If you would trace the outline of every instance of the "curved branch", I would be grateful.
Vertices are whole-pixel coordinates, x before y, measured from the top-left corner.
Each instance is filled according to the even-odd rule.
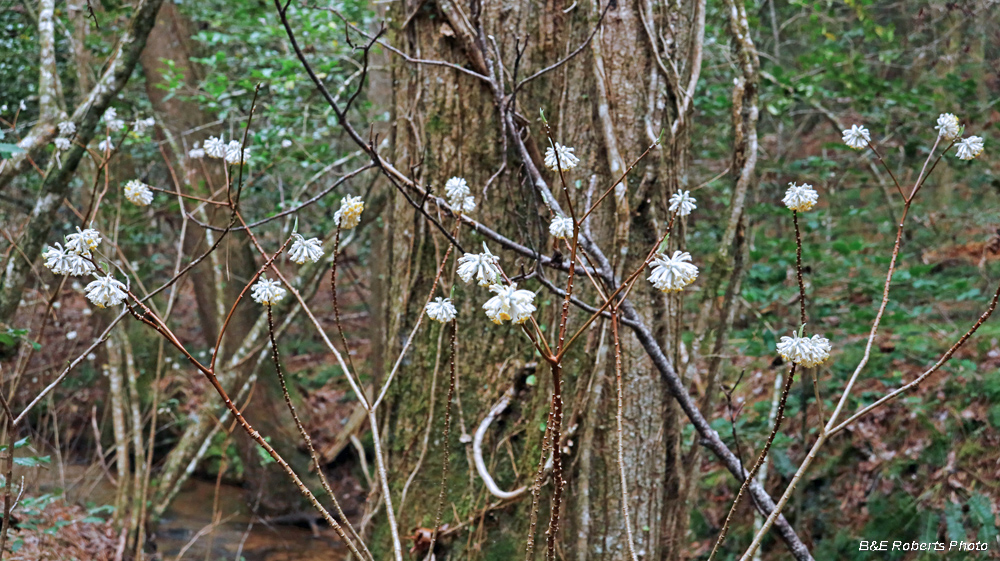
[[[494,420],[505,411],[514,395],[514,389],[512,385],[503,395],[500,399],[490,410],[477,429],[473,438],[473,456],[477,472],[491,494],[501,499],[508,500],[517,498],[525,494],[528,490],[527,486],[522,486],[512,491],[502,491],[490,474],[483,458],[482,443],[486,433]],[[553,456],[546,461],[545,471],[551,470],[553,463]]]
[[[943,366],[953,355],[978,329],[994,312],[1000,299],[1000,284],[997,289],[987,309],[978,320],[934,365],[912,381],[884,396],[872,404],[865,407],[827,432],[830,436],[836,434],[864,415],[892,400],[920,384],[924,380]]]

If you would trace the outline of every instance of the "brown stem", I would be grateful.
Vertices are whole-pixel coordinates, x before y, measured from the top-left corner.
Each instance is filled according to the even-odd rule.
[[[534,548],[541,489],[546,476],[545,463],[545,459],[552,442],[551,436],[553,431],[552,426],[553,412],[551,408],[547,417],[546,429],[543,436],[541,455],[536,472],[533,484],[531,488],[532,500],[529,511],[529,530],[527,535],[526,544],[525,561],[533,561],[534,557]],[[553,452],[553,463],[557,454]]]
[[[793,219],[795,231],[796,249],[796,272],[799,291],[800,315],[800,327],[806,325],[806,298],[802,270],[802,244],[797,211],[793,210]]]
[[[338,225],[335,231],[333,247],[333,254],[331,262],[331,268],[330,283],[335,323],[337,327],[348,363],[353,372],[358,372],[353,362],[350,350],[342,324],[337,293],[337,264],[341,232],[341,227]],[[377,430],[373,426],[371,430]]]
[[[445,426],[443,434],[443,461],[438,502],[434,522],[433,531],[428,552],[428,558],[433,558],[434,547],[439,534],[443,508],[446,494],[446,484],[450,459],[450,432],[452,403],[454,396],[456,384],[456,358],[458,349],[457,338],[457,321],[453,320],[450,325],[452,330],[451,337],[450,377],[445,410]]]
[[[232,305],[218,334],[216,344],[212,353],[208,368],[214,371],[217,358],[222,344],[223,336],[227,329],[235,313],[236,308],[242,300],[247,291],[250,290],[253,284],[267,269],[271,267],[274,260],[284,251],[291,239],[290,236],[279,249],[274,254],[267,258],[263,266],[259,268],[256,273],[244,287]]]
[[[676,213],[673,214],[666,230],[656,242],[651,249],[642,263],[611,295],[606,298],[604,302],[584,323],[573,335],[556,356],[556,360],[561,360],[562,356],[571,345],[586,329],[595,320],[615,301],[617,296],[624,291],[619,301],[624,301],[630,291],[632,286],[644,270],[663,241],[670,234],[676,217]],[[567,303],[569,300],[570,294],[567,294]]]
[[[622,371],[622,356],[617,313],[613,312],[611,321],[615,352],[615,367],[617,398],[616,411],[617,456],[621,489],[622,511],[626,530],[628,550],[632,561],[637,561],[628,506],[628,497],[623,448],[624,441],[623,426],[623,394]]]
[[[553,491],[550,509],[550,520],[547,535],[547,561],[556,561],[555,546],[558,535],[563,489],[564,485],[561,446],[561,425],[563,417],[562,378],[562,365],[557,362],[552,362],[553,392],[551,403],[551,418],[552,426],[551,441],[553,460],[552,476],[553,482]]]

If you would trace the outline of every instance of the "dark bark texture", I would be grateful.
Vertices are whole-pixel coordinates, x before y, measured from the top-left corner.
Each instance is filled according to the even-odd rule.
[[[483,40],[504,63],[506,88],[584,46],[572,60],[520,89],[516,103],[536,167],[549,141],[538,111],[543,110],[555,142],[574,147],[582,163],[565,176],[576,209],[583,209],[617,181],[627,167],[665,130],[663,144],[650,153],[585,225],[604,249],[628,247],[629,251],[609,251],[617,273],[634,271],[666,225],[666,198],[685,181],[686,134],[678,119],[678,80],[686,84],[690,76],[689,52],[698,18],[696,2],[655,8],[644,3],[611,6],[592,42],[586,43],[606,6],[584,1],[570,6],[516,2],[489,5],[403,2],[392,20],[408,25],[392,29],[387,41],[414,58],[444,60],[483,73],[489,72],[475,45],[476,28],[483,26]],[[443,183],[451,176],[466,177],[479,204],[475,217],[546,256],[561,250],[547,234],[551,215],[534,189],[499,118],[495,98],[485,83],[451,68],[404,62],[396,57],[392,69],[394,164],[443,195]],[[609,326],[597,321],[564,360],[563,458],[567,480],[559,541],[560,553],[575,560],[629,558],[618,474],[613,344]],[[493,424],[483,443],[485,461],[502,489],[529,485],[543,455],[540,446],[550,398],[551,374],[543,362],[538,365],[529,341],[517,327],[492,325],[480,309],[490,293],[455,278],[454,299],[459,309],[459,399],[453,435],[472,434],[494,402],[513,384],[519,389],[514,404]],[[674,559],[686,529],[686,511],[680,496],[679,421],[677,408],[639,341],[625,328],[622,340],[624,368],[624,462],[636,553],[646,559]],[[380,318],[387,334],[382,353],[394,357],[424,302],[446,241],[400,197],[396,198],[383,236],[389,267],[382,272],[385,302]],[[478,548],[485,559],[523,557],[531,494],[498,509],[505,528],[476,515],[498,500],[485,493],[471,462],[471,446],[451,439],[451,466],[444,523],[472,522],[444,542],[462,559]],[[446,371],[436,372],[437,327],[423,329],[396,383],[385,429],[397,491],[417,464],[431,400],[438,400],[431,434],[442,434]],[[432,525],[443,442],[433,439],[400,515],[401,530]],[[630,296],[647,325],[654,325],[663,345],[671,338],[661,296],[642,281]],[[557,328],[561,301],[543,289],[537,296],[538,320],[550,333]],[[533,271],[532,261],[492,247],[511,276]],[[543,489],[537,541],[543,544],[551,482]],[[459,239],[467,251],[481,251],[481,238],[465,229]],[[593,302],[596,296],[583,275],[576,276],[577,292]],[[663,56],[673,57],[680,75],[664,74]],[[449,294],[454,263],[448,263],[443,293]],[[557,174],[544,172],[554,192],[562,185]],[[569,333],[581,324],[581,315],[573,310]],[[528,374],[535,374],[537,386],[523,385]],[[519,286],[537,291],[539,284],[527,280]],[[447,364],[448,347],[442,346],[440,364]]]

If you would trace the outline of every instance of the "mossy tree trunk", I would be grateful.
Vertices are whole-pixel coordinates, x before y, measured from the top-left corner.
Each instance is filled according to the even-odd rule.
[[[482,37],[504,62],[508,85],[552,64],[582,46],[576,57],[517,92],[518,110],[538,167],[548,139],[538,111],[543,109],[555,141],[574,147],[582,163],[566,176],[577,210],[599,197],[663,131],[663,143],[639,163],[624,183],[624,196],[611,196],[585,225],[615,261],[617,274],[634,270],[666,226],[668,195],[685,185],[686,125],[691,106],[683,101],[688,81],[696,77],[704,4],[687,2],[669,8],[645,3],[611,5],[592,43],[586,43],[606,6],[587,1],[567,6],[523,1],[473,6],[412,0],[399,5],[388,41],[414,58],[442,60],[475,70],[483,63],[462,32],[482,26]],[[433,525],[444,446],[451,448],[451,458],[443,520],[454,530],[444,542],[456,559],[511,559],[524,555],[531,495],[497,506],[473,468],[471,436],[492,406],[514,384],[515,401],[495,422],[483,442],[484,458],[499,486],[506,490],[529,485],[542,458],[541,444],[551,393],[551,373],[518,327],[492,325],[480,307],[490,296],[486,289],[455,278],[453,255],[437,295],[451,295],[458,309],[458,386],[450,443],[442,442],[449,348],[447,332],[439,349],[439,326],[423,327],[395,383],[383,428],[396,494],[419,466],[399,515],[402,532]],[[551,216],[525,174],[510,138],[506,138],[491,91],[479,80],[445,66],[407,63],[396,57],[392,70],[394,163],[443,196],[443,184],[451,176],[466,177],[478,202],[475,217],[511,238],[549,255],[558,250],[547,233]],[[564,461],[567,482],[558,545],[566,559],[629,559],[618,472],[614,359],[610,325],[598,320],[564,360]],[[679,414],[639,344],[622,330],[624,462],[636,553],[645,559],[674,559],[686,530],[686,508],[680,497]],[[385,334],[380,355],[390,365],[423,305],[447,241],[399,196],[388,211],[381,243],[386,268],[380,272],[379,319]],[[641,282],[630,297],[667,347],[672,339],[664,298]],[[550,332],[558,327],[561,300],[529,279],[518,286],[538,291],[536,321]],[[510,276],[531,272],[535,263],[491,246]],[[480,251],[482,238],[465,228],[458,237],[467,252]],[[550,483],[543,490],[537,540],[543,545]],[[582,275],[574,282],[580,295],[593,303],[597,297]],[[428,450],[421,453],[431,409],[434,413]],[[574,310],[569,324],[572,333],[585,316]],[[560,178],[547,176],[555,191]],[[388,540],[376,531],[377,546]]]

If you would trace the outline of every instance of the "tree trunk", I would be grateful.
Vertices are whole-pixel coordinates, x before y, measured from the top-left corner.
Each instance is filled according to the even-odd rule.
[[[585,225],[605,249],[628,247],[632,253],[611,251],[617,273],[633,271],[665,228],[668,196],[684,183],[685,122],[691,106],[682,102],[689,79],[698,77],[691,46],[696,45],[700,65],[699,2],[653,8],[651,3],[611,5],[592,43],[586,43],[605,7],[592,2],[544,6],[521,0],[470,8],[444,0],[426,5],[416,0],[404,3],[392,19],[407,26],[393,29],[387,41],[414,58],[448,61],[486,75],[489,71],[476,45],[488,45],[504,61],[507,87],[582,47],[578,56],[517,92],[518,110],[532,136],[525,140],[538,168],[547,140],[539,108],[551,126],[552,140],[575,148],[581,165],[565,175],[576,209],[584,209],[614,183],[664,130],[664,143],[646,156]],[[483,442],[484,460],[500,487],[508,491],[530,483],[542,456],[541,441],[551,394],[551,375],[517,326],[491,324],[480,307],[490,295],[484,288],[454,280],[450,262],[437,295],[452,293],[459,312],[458,389],[443,523],[468,526],[444,540],[458,558],[474,558],[473,550],[488,551],[485,558],[522,557],[527,537],[531,493],[500,511],[512,515],[503,525],[485,523],[485,534],[478,529],[483,508],[493,502],[471,464],[471,445],[459,443],[459,435],[472,435],[494,403],[514,384],[515,402],[494,423]],[[397,58],[393,68],[394,166],[413,170],[419,183],[440,188],[450,176],[466,177],[478,202],[475,218],[525,245],[550,255],[556,248],[547,232],[551,216],[536,194],[498,114],[494,95],[482,81],[448,67],[405,63]],[[616,396],[612,337],[608,324],[597,321],[563,362],[565,492],[557,548],[567,559],[629,559],[617,455]],[[627,330],[622,330],[624,472],[636,554],[645,559],[676,559],[686,527],[686,509],[679,495],[679,421],[677,409],[641,346]],[[395,385],[385,430],[397,493],[417,465],[432,400],[436,400],[431,443],[399,517],[402,531],[433,524],[442,458],[442,434],[447,372],[448,344],[438,352],[438,326],[423,329]],[[381,317],[386,333],[381,354],[394,358],[422,307],[446,242],[402,197],[396,197],[382,236],[389,265],[378,302],[385,302]],[[663,342],[673,339],[663,312],[664,298],[642,281],[629,296]],[[543,289],[536,298],[538,324],[556,330],[561,301]],[[530,272],[534,263],[492,247],[510,276]],[[467,252],[480,252],[481,238],[466,229],[458,237]],[[577,292],[593,303],[596,297],[582,273],[576,279]],[[540,503],[539,526],[546,527],[549,483]],[[570,334],[582,323],[579,313],[571,311]],[[666,57],[670,57],[680,75],[667,74]],[[527,281],[518,287],[538,290],[538,285]],[[556,191],[559,176],[546,176]],[[533,375],[538,385],[524,384]]]

